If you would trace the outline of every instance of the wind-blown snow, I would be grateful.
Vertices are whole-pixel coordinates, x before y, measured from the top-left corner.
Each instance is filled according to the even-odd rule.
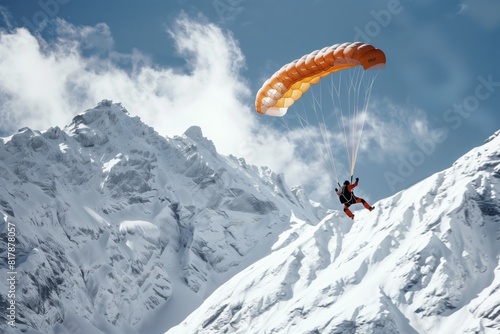
[[[25,128],[12,136],[3,138],[0,147],[0,223],[3,232],[9,223],[16,225],[16,328],[9,328],[3,312],[0,330],[15,333],[192,333],[496,333],[500,332],[500,131],[457,161],[450,168],[378,203],[375,211],[358,210],[355,223],[341,212],[325,210],[320,204],[311,201],[300,187],[289,187],[283,177],[264,167],[249,166],[243,159],[221,156],[199,127],[190,127],[182,137],[164,138],[119,105],[106,101],[78,116],[65,129],[53,128],[41,132]],[[1,247],[0,277],[5,281],[8,270],[6,247]],[[8,300],[6,286],[0,284],[2,305]]]

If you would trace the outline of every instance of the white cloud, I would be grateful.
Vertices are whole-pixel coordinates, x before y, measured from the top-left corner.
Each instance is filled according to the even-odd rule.
[[[22,126],[43,129],[56,125],[61,126],[68,124],[73,116],[93,106],[104,98],[119,101],[133,113],[139,115],[147,124],[153,124],[159,133],[171,136],[183,133],[190,125],[200,125],[204,130],[205,134],[215,141],[223,152],[233,151],[240,136],[251,137],[247,134],[252,128],[254,120],[248,107],[240,101],[249,96],[249,92],[238,72],[244,64],[244,59],[235,41],[214,25],[196,23],[182,15],[171,32],[180,54],[185,57],[190,71],[149,65],[149,58],[136,51],[129,55],[118,54],[112,51],[113,41],[108,27],[104,23],[93,27],[77,27],[61,20],[57,22],[58,38],[54,41],[45,41],[32,35],[25,29],[18,29],[11,33],[2,32],[0,36],[0,91],[2,103],[0,110],[1,124],[3,132],[11,132]],[[123,63],[130,63],[129,69],[122,68]],[[223,139],[234,136],[235,140],[229,142]],[[83,55],[84,51],[94,51]]]
[[[283,125],[286,130],[280,131],[267,126],[261,126],[258,131],[254,131],[255,135],[244,153],[258,164],[270,166],[275,171],[284,173],[287,183],[291,185],[302,185],[308,192],[310,197],[323,203],[330,203],[337,182],[336,173],[331,164],[336,163],[338,168],[342,169],[337,158],[333,159],[325,153],[330,148],[336,149],[336,145],[327,146],[328,141],[325,141],[314,126],[289,125],[284,118],[276,120]],[[324,135],[332,140],[330,144],[334,143],[333,134],[327,131]]]
[[[24,126],[42,130],[55,126],[63,127],[70,122],[71,118],[105,99],[121,102],[133,115],[138,115],[146,123],[154,127],[159,133],[170,137],[181,134],[192,125],[201,126],[205,136],[212,140],[220,153],[244,157],[249,163],[268,166],[276,172],[284,173],[289,185],[301,184],[309,191],[311,198],[324,202],[330,201],[337,181],[334,168],[337,168],[341,177],[346,169],[345,149],[341,141],[344,135],[335,128],[325,128],[323,134],[313,127],[294,125],[282,132],[269,117],[257,115],[253,108],[252,94],[240,72],[245,65],[243,56],[236,40],[215,25],[181,15],[168,31],[174,42],[179,55],[185,59],[186,66],[179,68],[167,68],[152,64],[148,56],[136,50],[129,54],[120,54],[114,51],[112,33],[104,23],[91,27],[77,27],[61,20],[57,21],[57,38],[50,42],[34,36],[24,29],[0,33],[0,131],[10,133]],[[425,136],[430,130],[423,115],[408,118],[395,106],[391,106],[387,117],[388,101],[383,101],[385,115],[376,112],[369,116],[361,149],[368,150],[375,145],[380,149],[372,157],[380,157],[382,151],[388,154],[404,150],[404,137],[409,129],[414,136]],[[328,156],[328,147],[334,150],[335,161]],[[399,124],[397,119],[407,119],[409,123]],[[336,117],[331,113],[325,121],[331,121]],[[293,122],[289,116],[286,121]]]
[[[244,66],[244,58],[235,39],[215,25],[196,21],[182,15],[168,32],[174,41],[178,52],[186,61],[186,68],[166,68],[152,64],[148,57],[136,50],[131,54],[119,54],[113,51],[113,39],[109,29],[104,23],[93,27],[77,27],[61,20],[56,21],[58,37],[51,42],[32,35],[26,28],[0,34],[0,123],[2,133],[10,133],[25,126],[41,130],[54,126],[62,127],[68,124],[74,116],[95,105],[103,99],[110,99],[123,104],[132,114],[140,116],[144,122],[153,126],[161,134],[171,136],[182,134],[191,125],[199,125],[207,137],[213,140],[219,152],[243,157],[253,164],[269,166],[277,172],[284,172],[290,184],[313,184],[312,190],[320,183],[319,193],[326,193],[328,186],[320,175],[328,175],[318,163],[310,164],[300,158],[295,150],[301,145],[296,135],[292,134],[287,140],[264,119],[259,117],[248,103],[252,97],[244,79],[238,74]],[[120,66],[125,63],[131,66]]]
[[[16,127],[29,126],[36,128],[45,128],[52,122],[60,125],[60,118],[68,107],[68,103],[63,98],[66,88],[67,78],[79,71],[79,59],[74,50],[67,49],[62,62],[55,53],[46,54],[43,50],[43,45],[25,29],[19,29],[11,33],[2,32],[0,36],[0,97],[3,102],[1,106],[0,114],[3,130],[9,131]]]
[[[410,109],[408,107],[395,104],[385,97],[384,99],[373,99],[371,104],[367,122],[364,130],[362,148],[371,160],[381,163],[386,159],[396,157],[407,152],[417,143],[426,139],[438,137],[441,133],[441,129],[433,127],[428,119],[425,111],[414,107]]]
[[[114,43],[109,27],[103,23],[99,23],[93,27],[87,26],[77,27],[61,19],[56,19],[56,33],[58,37],[58,43],[60,44],[73,43],[82,50],[89,49],[97,50],[100,53],[106,54],[113,49]]]

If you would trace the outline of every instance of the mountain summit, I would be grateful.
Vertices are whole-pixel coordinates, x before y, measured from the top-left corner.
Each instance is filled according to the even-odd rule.
[[[282,176],[265,167],[250,166],[241,158],[220,155],[199,127],[193,126],[182,135],[166,139],[118,104],[106,100],[78,116],[66,127],[38,131],[26,128],[0,142],[0,211],[3,231],[13,231],[16,241],[2,237],[0,272],[4,282],[13,275],[15,298],[5,286],[0,292],[2,306],[15,301],[15,327],[9,326],[8,312],[2,312],[1,332],[62,333],[238,333],[497,333],[500,329],[500,281],[499,274],[500,240],[500,132],[455,162],[453,166],[389,198],[377,202],[375,212],[359,211],[354,223],[341,212],[327,210],[310,200],[300,187],[289,188]]]

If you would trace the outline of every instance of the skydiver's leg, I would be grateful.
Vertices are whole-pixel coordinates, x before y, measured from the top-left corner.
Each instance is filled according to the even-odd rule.
[[[354,219],[354,214],[350,211],[349,206],[350,205],[344,204],[344,211],[348,217],[349,216],[352,219]]]
[[[357,198],[356,201],[358,203],[362,203],[367,210],[371,211],[375,208],[371,206],[365,201],[365,200],[361,198]]]

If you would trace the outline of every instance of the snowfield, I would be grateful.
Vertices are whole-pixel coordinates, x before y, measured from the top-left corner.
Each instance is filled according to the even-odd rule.
[[[253,166],[234,156],[221,156],[199,127],[190,127],[182,137],[164,138],[119,105],[106,100],[78,116],[64,129],[52,128],[42,132],[25,128],[1,141],[0,149],[0,216],[2,235],[10,225],[16,227],[16,259],[14,269],[7,264],[7,238],[1,237],[0,277],[5,283],[9,272],[16,272],[16,327],[8,326],[6,312],[2,312],[1,332],[14,333],[282,333],[500,333],[500,131],[455,162],[449,169],[435,174],[404,191],[376,203],[376,211],[357,210],[355,223],[341,212],[329,210],[310,200],[300,187],[289,187],[283,177],[266,167]],[[0,285],[2,306],[8,301],[7,285]]]

